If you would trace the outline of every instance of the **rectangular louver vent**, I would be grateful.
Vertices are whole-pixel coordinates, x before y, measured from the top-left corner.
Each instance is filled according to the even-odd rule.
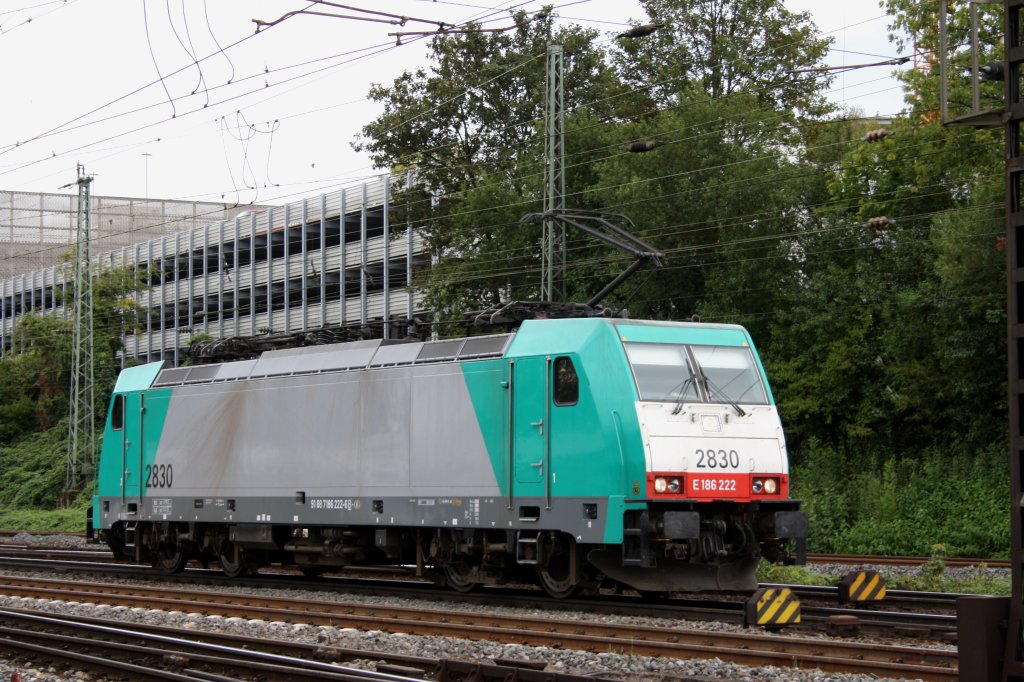
[[[192,367],[169,368],[161,371],[153,385],[155,387],[168,386],[182,384]]]
[[[499,357],[503,355],[513,335],[511,334],[496,335],[475,337],[471,337],[465,340],[465,344],[458,355],[458,359],[469,359],[491,357]]]
[[[422,349],[416,358],[416,363],[433,362],[453,360],[457,357],[462,348],[466,344],[466,339],[455,339],[428,343],[425,343]]]

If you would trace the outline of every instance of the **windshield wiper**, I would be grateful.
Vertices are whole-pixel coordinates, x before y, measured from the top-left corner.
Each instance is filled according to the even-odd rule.
[[[709,397],[716,396],[731,406],[736,412],[739,417],[744,417],[747,413],[720,388],[715,385],[707,376],[702,374],[705,386],[709,395]]]
[[[693,376],[690,376],[677,387],[677,389],[670,390],[669,397],[678,390],[679,394],[676,403],[671,412],[672,415],[678,415],[682,410],[689,388],[694,386],[694,381]]]

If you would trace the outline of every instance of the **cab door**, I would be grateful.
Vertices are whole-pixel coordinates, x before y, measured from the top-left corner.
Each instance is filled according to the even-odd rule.
[[[144,436],[144,394],[139,392],[125,394],[124,415],[124,427],[122,431],[122,474],[121,478],[122,496],[122,503],[127,498],[139,498],[140,505],[144,489],[142,457],[142,451]]]
[[[549,469],[548,454],[550,413],[549,402],[550,385],[548,368],[551,360],[544,358],[525,358],[515,361],[513,388],[513,443],[514,489],[516,497],[540,497],[545,495],[546,488],[545,484]]]

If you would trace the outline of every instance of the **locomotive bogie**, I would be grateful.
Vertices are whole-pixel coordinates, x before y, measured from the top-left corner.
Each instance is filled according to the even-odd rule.
[[[123,370],[115,388],[101,455],[93,519],[116,554],[150,561],[162,571],[179,570],[186,558],[219,562],[227,573],[240,576],[266,563],[293,564],[309,575],[361,564],[398,564],[439,576],[455,589],[467,590],[481,584],[530,579],[560,597],[611,579],[644,591],[753,588],[754,567],[762,555],[785,560],[790,544],[806,536],[806,517],[788,496],[789,470],[781,425],[760,364],[745,331],[735,326],[583,319],[526,322],[516,334],[422,343],[359,342],[265,353],[257,360],[184,368],[151,365]]]

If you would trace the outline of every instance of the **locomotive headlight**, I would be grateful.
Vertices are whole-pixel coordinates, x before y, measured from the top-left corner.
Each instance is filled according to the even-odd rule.
[[[769,478],[764,480],[764,492],[767,494],[775,494],[778,489],[778,485],[777,480],[773,478]]]
[[[763,481],[760,479],[754,479],[751,487],[754,494],[761,494],[764,488]]]
[[[668,488],[668,484],[666,479],[662,477],[659,477],[654,479],[654,488],[655,492],[660,494],[665,493]]]
[[[667,488],[668,492],[673,493],[678,493],[680,489],[680,483],[679,479],[674,478],[669,480],[667,484]]]

